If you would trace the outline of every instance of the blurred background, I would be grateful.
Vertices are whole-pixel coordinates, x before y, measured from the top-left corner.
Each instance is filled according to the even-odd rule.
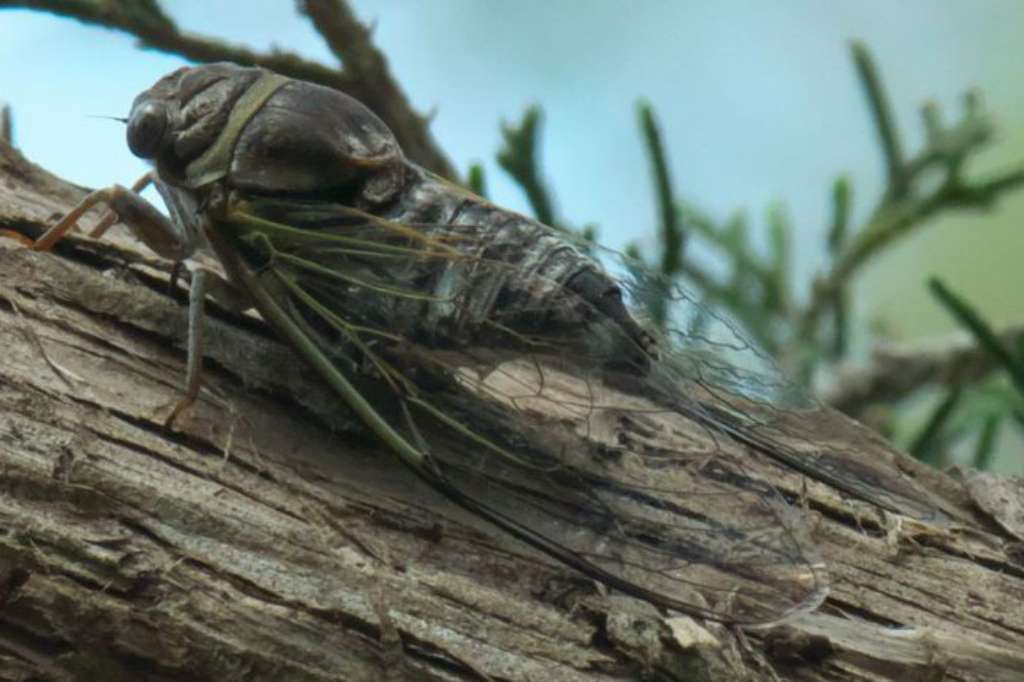
[[[657,249],[658,208],[647,149],[638,124],[637,102],[648,101],[657,117],[676,195],[722,224],[741,210],[747,215],[753,248],[768,249],[768,211],[783,211],[791,230],[790,278],[796,298],[807,297],[814,274],[826,267],[834,180],[844,174],[852,186],[851,226],[862,225],[886,188],[885,168],[875,125],[851,59],[850,42],[858,39],[869,49],[882,76],[908,157],[926,142],[919,109],[932,100],[947,123],[962,118],[966,91],[980,91],[982,107],[995,119],[996,139],[965,169],[971,178],[1024,164],[1024,93],[1019,76],[1024,57],[1024,3],[1014,0],[931,0],[763,3],[758,0],[690,1],[537,0],[514,3],[448,0],[415,3],[380,0],[354,0],[351,5],[361,20],[375,24],[374,41],[390,61],[392,72],[418,110],[432,113],[431,130],[460,173],[482,162],[489,197],[497,203],[529,213],[521,188],[496,165],[501,121],[518,122],[529,105],[542,106],[541,168],[555,197],[558,215],[573,226],[595,225],[599,241],[614,248]],[[134,37],[28,9],[6,9],[0,15],[0,98],[13,107],[15,144],[32,160],[72,181],[89,187],[131,182],[147,168],[126,149],[122,124],[92,116],[125,116],[133,97],[185,61],[177,56],[137,49]],[[959,326],[924,285],[932,274],[979,308],[995,328],[1022,321],[1024,191],[1006,192],[989,212],[947,212],[871,260],[847,291],[854,342],[850,359],[864,358],[878,339],[911,340],[950,333]],[[160,4],[181,28],[267,51],[278,47],[332,65],[337,62],[313,28],[287,1],[166,0]],[[911,403],[893,430],[904,447],[942,396],[939,391]],[[1021,443],[1004,428],[994,468],[1024,473]],[[952,443],[939,461],[947,463],[960,457]],[[717,258],[695,246],[691,258]]]

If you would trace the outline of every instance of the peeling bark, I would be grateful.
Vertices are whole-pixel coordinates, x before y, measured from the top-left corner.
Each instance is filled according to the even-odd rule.
[[[961,483],[903,457],[894,461],[961,519],[955,528],[938,528],[882,513],[817,481],[807,485],[808,512],[831,577],[832,593],[821,611],[772,630],[742,630],[682,618],[667,618],[618,596],[604,596],[576,575],[488,528],[435,495],[362,432],[310,372],[253,317],[215,311],[207,337],[206,388],[192,414],[168,430],[162,422],[181,393],[186,319],[183,291],[167,292],[168,268],[123,235],[100,243],[72,237],[51,254],[29,252],[12,239],[0,239],[0,680],[631,680],[1016,680],[1024,677],[1024,567],[1011,535],[981,512]],[[0,142],[0,228],[32,236],[73,205],[83,192],[42,171]],[[851,427],[844,456],[879,457],[884,447]]]

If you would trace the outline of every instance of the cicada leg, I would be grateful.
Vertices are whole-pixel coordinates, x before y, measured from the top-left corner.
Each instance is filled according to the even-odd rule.
[[[31,249],[43,251],[49,250],[73,228],[87,211],[99,204],[106,204],[110,211],[103,216],[90,235],[96,238],[101,237],[112,224],[118,220],[124,224],[152,251],[162,257],[177,261],[187,258],[193,254],[197,247],[197,236],[184,226],[176,224],[140,195],[139,191],[152,182],[152,173],[147,173],[130,188],[115,185],[91,192],[59,221],[35,241]]]
[[[154,180],[151,173],[147,173],[130,188],[116,185],[92,192],[38,239],[27,246],[34,250],[47,251],[71,231],[86,212],[98,204],[106,204],[110,210],[104,215],[89,234],[98,239],[115,223],[120,221],[151,250],[161,256],[179,263],[191,256],[198,247],[198,237],[195,231],[168,218],[138,193]],[[198,267],[192,275],[189,300],[186,375],[183,397],[172,404],[169,416],[164,421],[168,427],[196,401],[202,384],[201,374],[205,305],[205,298],[208,294],[227,308],[244,310],[250,306],[243,294],[216,273]]]
[[[200,268],[193,272],[190,286],[188,316],[188,325],[186,371],[184,394],[175,404],[164,422],[169,429],[179,416],[193,405],[198,397],[202,384],[201,375],[205,326],[205,299],[208,287],[208,276],[214,274]]]
[[[189,294],[186,374],[183,397],[174,403],[170,413],[164,420],[165,426],[171,427],[180,415],[188,410],[195,403],[202,386],[202,365],[205,328],[206,300],[208,296],[227,310],[242,312],[252,307],[251,301],[243,292],[217,273],[199,266],[192,273]]]
[[[118,214],[111,207],[104,215],[94,228],[90,234],[91,237],[97,239],[102,238],[106,231],[120,219]],[[133,194],[138,195],[153,182],[153,173],[149,172],[140,177],[132,186],[129,191]]]

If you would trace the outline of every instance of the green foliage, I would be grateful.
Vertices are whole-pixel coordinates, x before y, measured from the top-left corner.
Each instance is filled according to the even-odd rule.
[[[985,421],[980,432],[972,459],[973,466],[977,469],[982,470],[986,470],[990,468],[996,440],[996,436],[1002,420],[994,415]]]
[[[685,232],[681,227],[667,162],[661,138],[661,133],[649,103],[641,102],[638,106],[638,114],[641,131],[649,153],[659,213],[659,242],[661,251],[658,271],[668,283],[682,275],[685,244]],[[654,297],[648,303],[649,313],[652,320],[658,327],[666,325],[667,307],[667,291],[663,295]]]
[[[957,209],[988,209],[1000,195],[1024,186],[1024,165],[979,181],[964,177],[967,161],[993,140],[994,129],[975,92],[965,94],[963,114],[946,126],[935,103],[926,103],[921,113],[925,137],[923,148],[907,156],[879,71],[865,45],[854,42],[850,53],[874,124],[888,181],[863,224],[853,224],[853,185],[846,175],[835,179],[831,193],[831,221],[824,232],[828,261],[827,269],[812,281],[808,298],[799,300],[792,280],[792,223],[782,203],[775,203],[766,209],[767,249],[763,253],[752,245],[750,224],[742,210],[720,223],[675,192],[656,114],[648,102],[637,105],[640,134],[649,159],[658,219],[656,253],[647,254],[633,244],[626,253],[662,276],[664,284],[659,291],[645,292],[648,317],[659,326],[666,325],[668,288],[678,281],[697,291],[699,298],[709,305],[725,309],[759,345],[779,360],[785,370],[805,381],[847,359],[850,347],[849,289],[855,276],[884,250],[932,222],[936,216]],[[1017,388],[999,409],[969,410],[965,406],[993,403],[990,389],[982,400],[976,387],[952,386],[913,442],[910,449],[924,460],[939,463],[955,442],[976,434],[975,464],[988,463],[1000,425],[1011,412],[1018,423],[1024,423],[1024,352],[1000,347],[994,333],[937,282],[931,288],[989,353]],[[523,189],[537,218],[562,230],[572,229],[554,215],[552,193],[537,167],[541,111],[531,106],[518,125],[502,125],[504,144],[497,161]],[[692,242],[711,249],[727,265],[725,277],[717,276],[687,256]],[[869,401],[854,406],[856,414],[873,406]]]
[[[923,461],[936,465],[941,463],[941,454],[945,448],[939,446],[948,446],[948,441],[943,442],[942,435],[943,430],[964,395],[961,387],[955,387],[947,395],[934,409],[918,435],[913,440],[907,449],[910,453]]]
[[[852,190],[849,178],[842,175],[834,181],[832,195],[832,220],[827,239],[828,256],[833,260],[843,251],[848,237],[852,197]],[[845,287],[836,293],[833,305],[832,318],[833,324],[831,345],[828,356],[831,361],[835,361],[845,356],[849,347],[848,341],[849,333],[848,295]]]
[[[556,214],[554,192],[543,178],[540,168],[539,151],[540,134],[543,116],[540,107],[532,106],[526,110],[519,124],[502,123],[501,128],[503,143],[496,156],[499,166],[509,174],[523,190],[535,218],[545,224],[564,232],[572,234],[579,238],[581,246],[585,249],[597,239],[597,227],[591,224],[576,228],[564,221]],[[475,169],[471,168],[469,186],[473,190]],[[482,183],[482,168],[479,172]]]
[[[482,164],[474,163],[469,168],[467,179],[467,185],[470,190],[482,197],[487,197],[486,181],[485,172]]]
[[[1024,352],[1019,348],[1010,348],[1001,341],[996,331],[972,305],[949,289],[940,279],[933,278],[927,283],[930,291],[1003,372],[967,387],[955,386],[950,390],[950,397],[942,402],[920,436],[916,438],[910,452],[938,465],[945,463],[944,453],[950,452],[957,442],[971,436],[977,438],[971,465],[982,470],[990,464],[997,434],[1003,421],[1013,421],[1024,433]]]
[[[962,298],[956,295],[937,278],[930,278],[928,285],[934,296],[944,305],[963,327],[972,333],[977,341],[1002,367],[1013,382],[1018,390],[1024,393],[1024,358],[1002,344],[992,328],[975,309]]]
[[[538,144],[542,115],[540,108],[534,105],[526,110],[519,125],[503,123],[501,129],[503,144],[497,155],[498,164],[523,188],[534,215],[541,222],[561,230],[561,226],[555,216],[551,192],[542,178],[539,168],[539,159]]]

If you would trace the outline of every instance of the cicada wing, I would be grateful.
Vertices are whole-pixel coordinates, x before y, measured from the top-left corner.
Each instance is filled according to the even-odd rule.
[[[685,289],[643,269],[621,254],[605,250],[601,255],[618,270],[627,273],[619,283],[628,300],[639,307],[653,292],[663,299],[666,313],[664,346],[668,349],[659,366],[660,375],[653,375],[648,383],[649,394],[662,404],[678,403],[683,411],[696,410],[695,417],[712,428],[767,455],[790,468],[886,510],[928,522],[945,523],[951,519],[943,503],[902,473],[896,460],[902,456],[877,435],[834,409],[822,405],[779,372],[773,360],[752,343],[726,318],[699,304]],[[679,404],[681,393],[695,398]]]
[[[446,477],[462,490],[472,490],[498,512],[526,523],[532,532],[553,540],[590,565],[577,567],[608,583],[667,608],[735,622],[770,622],[817,607],[827,594],[826,575],[799,513],[787,504],[768,479],[744,464],[744,448],[675,411],[667,410],[639,396],[626,394],[599,376],[582,377],[578,367],[553,366],[536,357],[508,361],[481,376],[472,370],[461,373],[459,387],[422,396],[419,409],[450,426],[443,447],[434,450],[443,463]],[[464,437],[471,427],[476,438]]]
[[[731,622],[767,623],[818,607],[828,590],[825,574],[800,515],[777,490],[781,468],[723,432],[709,416],[716,386],[703,387],[675,350],[666,346],[659,360],[596,304],[558,282],[526,274],[515,264],[495,258],[465,239],[479,239],[483,231],[431,229],[396,224],[341,207],[265,199],[238,212],[233,228],[239,247],[273,285],[284,310],[345,371],[368,372],[395,392],[377,405],[395,425],[429,454],[431,467],[418,473],[455,500],[543,551],[609,585],[667,608]],[[509,295],[482,307],[469,331],[454,322],[490,286],[500,294],[521,287],[500,285],[526,277],[535,297]],[[730,413],[740,408],[734,404],[720,408]]]

